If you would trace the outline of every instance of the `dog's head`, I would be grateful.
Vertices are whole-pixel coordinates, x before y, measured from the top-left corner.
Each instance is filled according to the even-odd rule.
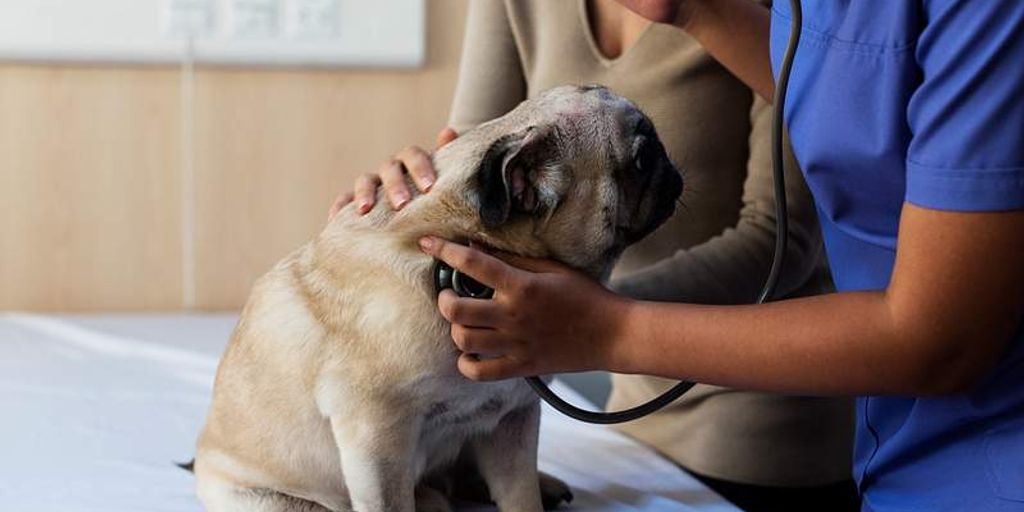
[[[525,102],[506,115],[465,134],[459,142],[482,148],[462,190],[467,202],[475,208],[481,232],[474,235],[486,244],[516,252],[539,252],[596,275],[605,275],[624,248],[655,230],[672,215],[683,186],[680,174],[671,162],[650,121],[633,103],[600,86],[564,86],[547,91],[538,97]]]

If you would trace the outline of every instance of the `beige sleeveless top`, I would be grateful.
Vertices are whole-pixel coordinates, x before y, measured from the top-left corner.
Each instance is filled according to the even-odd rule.
[[[600,83],[633,100],[650,116],[671,157],[685,176],[684,206],[663,227],[625,253],[613,276],[612,287],[620,292],[642,299],[717,304],[753,302],[771,263],[775,229],[770,156],[770,109],[705,53],[699,45],[680,30],[664,25],[651,25],[630,48],[615,60],[603,57],[590,31],[586,0],[471,0],[460,73],[451,115],[451,125],[460,131],[504,114],[525,99],[556,85]],[[617,427],[695,472],[732,481],[773,486],[812,486],[850,478],[853,422],[852,401],[784,396],[699,385],[682,399],[657,415]],[[780,291],[782,295],[805,295],[827,291],[828,285],[813,202],[794,164],[788,176],[790,220],[790,242]],[[644,401],[671,385],[670,381],[651,377],[615,375],[609,409],[620,409]]]

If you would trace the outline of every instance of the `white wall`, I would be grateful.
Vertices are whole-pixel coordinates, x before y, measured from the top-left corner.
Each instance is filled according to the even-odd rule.
[[[200,63],[259,65],[372,66],[420,66],[425,58],[425,0],[0,0],[0,60],[144,63],[178,62],[190,56]]]

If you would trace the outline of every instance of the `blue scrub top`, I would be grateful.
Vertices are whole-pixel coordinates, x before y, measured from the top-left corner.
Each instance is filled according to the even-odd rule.
[[[962,211],[988,211],[1024,209],[1024,0],[804,0],[803,34],[792,75],[785,115],[795,152],[817,203],[829,260],[839,290],[880,290],[887,286],[893,266],[901,207],[905,201],[927,208]],[[935,398],[865,397],[859,399],[854,475],[864,495],[866,511],[1024,511],[1024,327],[996,368],[970,393]],[[775,0],[772,18],[772,61],[777,73],[789,35],[789,0]]]

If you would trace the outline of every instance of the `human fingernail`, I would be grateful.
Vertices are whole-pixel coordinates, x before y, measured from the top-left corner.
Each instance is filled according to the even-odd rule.
[[[433,178],[429,177],[426,177],[422,179],[424,190],[425,191],[429,191],[435,183]]]
[[[419,239],[418,243],[422,251],[430,253],[434,248],[437,242],[431,237],[423,237]]]
[[[370,205],[368,201],[363,201],[359,204],[358,209],[360,213],[366,213],[370,210]]]

